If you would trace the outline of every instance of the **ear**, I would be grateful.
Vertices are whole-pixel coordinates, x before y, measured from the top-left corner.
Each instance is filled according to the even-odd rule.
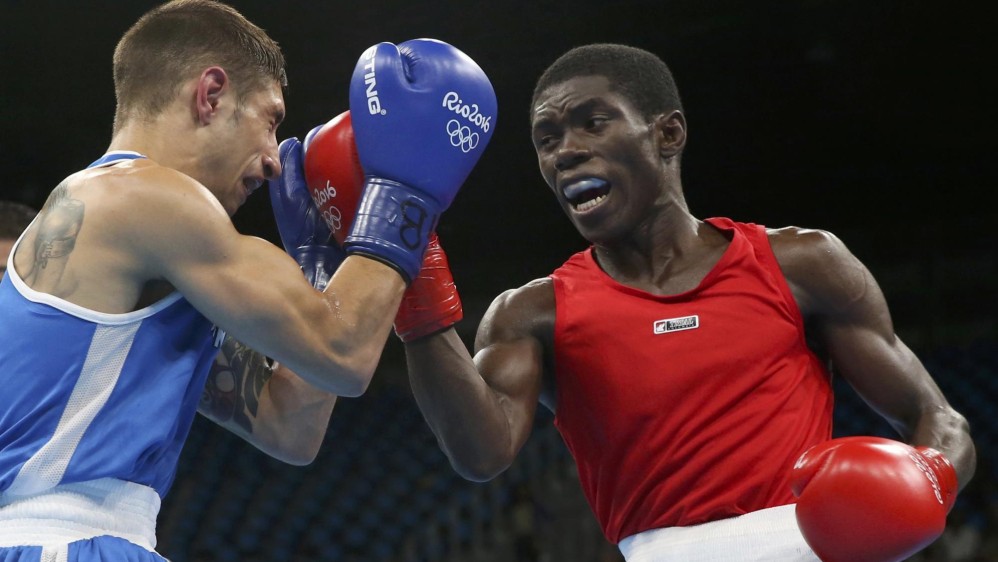
[[[682,152],[685,146],[686,138],[686,127],[685,118],[679,110],[672,110],[674,111],[657,116],[654,123],[659,143],[659,152],[662,157],[668,159]]]
[[[218,113],[219,102],[223,95],[231,89],[231,84],[225,71],[221,67],[214,66],[205,69],[198,79],[196,90],[196,110],[199,121],[203,126],[210,123]]]

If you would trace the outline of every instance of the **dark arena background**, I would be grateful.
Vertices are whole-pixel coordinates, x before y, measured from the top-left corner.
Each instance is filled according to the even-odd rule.
[[[688,203],[697,217],[721,216],[773,226],[794,225],[827,229],[838,235],[870,268],[886,293],[899,335],[921,357],[953,404],[970,420],[979,458],[977,475],[958,501],[945,536],[914,561],[998,561],[998,340],[996,336],[995,135],[994,20],[969,2],[802,0],[794,2],[679,1],[329,2],[233,0],[235,6],[283,45],[289,66],[288,116],[277,136],[299,136],[347,108],[347,86],[357,56],[374,42],[430,37],[450,42],[473,57],[492,79],[500,102],[496,136],[438,228],[466,308],[459,332],[469,345],[485,307],[502,291],[546,275],[584,245],[541,180],[530,141],[527,115],[534,82],[548,64],[570,47],[591,42],[621,42],[655,51],[673,68],[683,98],[689,129],[683,174]],[[370,390],[361,398],[339,400],[319,460],[306,468],[280,464],[199,416],[159,520],[159,550],[174,562],[239,561],[615,561],[620,555],[603,539],[581,495],[572,463],[546,411],[540,410],[535,431],[512,468],[490,483],[465,482],[452,471],[418,412],[409,390],[401,344],[392,336]],[[114,106],[110,57],[119,35],[155,1],[0,0],[2,177],[0,197],[39,206],[60,179],[102,155],[110,139]],[[895,435],[848,387],[837,385],[836,434]],[[260,189],[234,218],[238,230],[279,243],[265,191]]]

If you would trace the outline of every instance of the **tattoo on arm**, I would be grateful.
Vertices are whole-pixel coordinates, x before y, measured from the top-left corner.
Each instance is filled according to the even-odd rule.
[[[203,414],[219,423],[234,423],[249,433],[252,433],[254,419],[258,416],[260,397],[264,387],[273,374],[273,368],[265,356],[247,347],[228,336],[222,346],[219,356],[211,367],[201,399],[199,409]]]
[[[30,271],[25,277],[26,281],[36,289],[48,292],[56,291],[69,258],[75,246],[82,225],[84,214],[84,205],[82,201],[72,198],[68,191],[68,184],[62,182],[51,194],[39,214],[39,224],[34,245],[34,260]]]

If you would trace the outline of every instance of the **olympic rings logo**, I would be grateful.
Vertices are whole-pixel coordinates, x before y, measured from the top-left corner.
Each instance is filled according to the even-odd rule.
[[[340,210],[335,206],[331,206],[326,210],[321,211],[322,218],[331,229],[334,232],[339,232],[342,227],[342,215]]]
[[[336,188],[331,185],[331,181],[327,180],[324,188],[316,189],[312,190],[312,198],[318,207],[322,217],[333,232],[338,232],[342,227],[342,214],[336,205],[329,203],[336,198],[337,194]]]
[[[477,147],[479,143],[479,136],[477,132],[472,132],[470,128],[466,126],[462,126],[457,120],[451,119],[446,125],[446,129],[450,137],[450,142],[454,147],[458,147],[466,154]]]

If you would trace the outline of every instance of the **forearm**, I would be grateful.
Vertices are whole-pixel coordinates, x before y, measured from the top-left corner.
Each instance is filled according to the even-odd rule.
[[[309,385],[286,368],[270,365],[264,356],[230,337],[225,340],[220,353],[207,378],[199,409],[203,415],[239,436],[269,455],[292,464],[306,464],[314,459],[321,445],[336,396],[319,390]]]
[[[261,406],[261,422],[259,430],[261,441],[275,445],[271,455],[289,463],[300,465],[308,464],[314,460],[323,442],[337,396],[319,389],[309,384],[288,369],[278,365],[264,390],[264,399]]]
[[[949,407],[936,407],[928,411],[924,412],[916,426],[910,441],[912,445],[930,447],[939,451],[952,463],[956,471],[960,490],[964,488],[974,475],[976,468],[976,450],[969,431],[969,425],[964,417]]]
[[[493,391],[479,373],[465,346],[453,329],[405,344],[410,381],[413,393],[427,423],[456,471],[467,479],[477,481],[490,480],[508,467],[516,453],[511,422],[504,407],[502,395]]]
[[[286,360],[280,355],[283,363],[312,385],[341,396],[358,396],[366,390],[378,364],[405,287],[403,282],[396,272],[384,264],[360,256],[346,259],[324,291],[315,295],[322,300],[316,307],[302,307],[315,315],[302,321],[310,329],[297,331],[298,338],[289,344],[299,347],[302,353],[289,353]]]
[[[976,455],[966,419],[953,408],[914,352],[884,325],[876,329],[861,326],[837,330],[835,339],[830,340],[834,364],[866,402],[895,428],[902,440],[912,445],[930,447],[939,451],[954,465],[961,489],[972,478],[975,469]]]

